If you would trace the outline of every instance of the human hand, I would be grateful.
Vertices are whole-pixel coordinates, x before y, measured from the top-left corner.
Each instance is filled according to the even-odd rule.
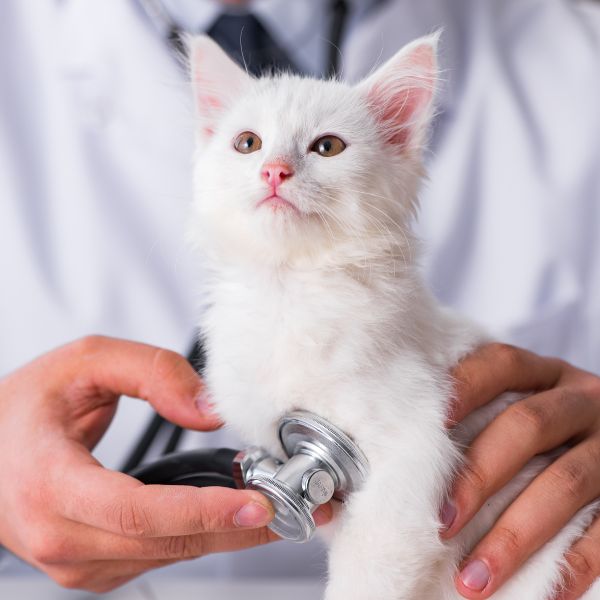
[[[476,437],[466,455],[467,464],[455,483],[451,499],[441,513],[447,529],[440,534],[446,539],[455,536],[474,515],[486,500],[512,479],[533,456],[567,443],[570,449],[538,475],[501,516],[493,527],[464,561],[455,583],[460,594],[468,599],[481,600],[490,597],[538,549],[564,527],[579,509],[600,496],[600,378],[557,359],[545,358],[515,347],[499,344],[488,344],[464,359],[455,369],[456,399],[448,425],[458,422],[471,412],[507,391],[535,391],[532,395],[514,404],[496,418]],[[574,600],[580,597],[600,574],[600,519],[596,519],[583,537],[572,548],[566,556],[573,573],[565,579],[566,589],[560,594],[560,600]],[[540,511],[539,507],[547,504],[551,497],[552,511]]]
[[[100,337],[89,337],[52,351],[0,380],[0,543],[64,586],[102,592],[118,586],[147,570],[181,560],[216,552],[238,550],[277,539],[265,526],[273,516],[273,508],[259,492],[221,488],[144,485],[132,477],[103,468],[89,453],[111,423],[120,393],[148,400],[163,417],[187,428],[209,430],[221,426],[219,417],[200,410],[195,402],[202,394],[202,382],[184,358],[173,352],[138,343]]]

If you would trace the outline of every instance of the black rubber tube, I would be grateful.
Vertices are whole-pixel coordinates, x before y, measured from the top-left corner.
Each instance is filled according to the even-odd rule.
[[[166,444],[161,453],[161,455],[167,455],[176,451],[180,441],[183,435],[184,430],[179,426],[173,424],[172,429]]]
[[[235,487],[233,480],[233,460],[239,450],[225,448],[218,449],[203,449],[169,454],[149,464],[139,466],[127,473],[146,484],[176,484],[195,485],[200,488],[209,485],[222,485],[226,483],[226,487]]]
[[[185,485],[199,487],[223,487],[237,489],[235,479],[214,473],[198,473],[196,474],[189,474],[178,479],[170,482],[169,485]]]
[[[166,422],[164,418],[158,414],[154,414],[146,428],[131,453],[127,458],[120,470],[123,472],[129,472],[139,465],[144,458],[149,448],[161,429]]]
[[[339,64],[341,53],[340,46],[343,40],[343,34],[348,13],[348,6],[346,0],[332,0],[330,10],[332,14],[329,38],[329,76],[332,77],[339,75]]]

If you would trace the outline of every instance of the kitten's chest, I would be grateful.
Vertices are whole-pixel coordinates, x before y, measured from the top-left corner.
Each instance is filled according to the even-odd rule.
[[[283,282],[275,279],[219,281],[212,290],[212,305],[205,315],[201,327],[206,337],[208,356],[206,377],[216,404],[223,417],[251,439],[258,439],[264,444],[265,427],[271,428],[280,416],[291,409],[313,407],[317,397],[322,397],[324,390],[330,388],[356,364],[356,352],[362,337],[367,335],[360,317],[367,303],[364,292],[354,289],[350,292],[347,284],[323,281],[319,278],[297,278]]]

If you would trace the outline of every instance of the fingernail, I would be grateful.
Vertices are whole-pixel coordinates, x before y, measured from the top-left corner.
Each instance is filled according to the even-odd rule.
[[[459,576],[463,584],[468,588],[474,591],[481,591],[487,586],[490,580],[490,574],[488,566],[482,560],[473,560],[464,567]]]
[[[317,508],[313,514],[314,521],[317,526],[321,526],[326,524],[330,522],[333,516],[332,511],[330,507],[326,507],[326,505],[322,505]]]
[[[204,389],[196,399],[196,405],[200,412],[207,417],[211,417],[220,418],[215,409],[215,406],[212,402],[212,396],[206,391]]]
[[[240,527],[257,527],[267,525],[271,520],[271,515],[267,509],[262,505],[256,502],[252,502],[245,505],[235,514],[234,519],[235,524]]]
[[[455,504],[450,500],[446,500],[442,508],[440,515],[440,519],[443,526],[443,531],[447,531],[453,524],[457,514],[457,510]]]

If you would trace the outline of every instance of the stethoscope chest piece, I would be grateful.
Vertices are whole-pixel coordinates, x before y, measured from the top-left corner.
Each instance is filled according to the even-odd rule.
[[[239,452],[234,461],[234,473],[239,486],[258,490],[269,498],[275,508],[276,516],[269,526],[274,532],[286,539],[298,542],[309,541],[316,528],[312,514],[316,508],[332,499],[344,500],[348,494],[359,489],[368,474],[368,461],[354,441],[338,428],[319,416],[306,411],[295,411],[284,416],[279,422],[279,435],[282,446],[289,458],[285,463],[272,458],[264,449],[255,447]]]

